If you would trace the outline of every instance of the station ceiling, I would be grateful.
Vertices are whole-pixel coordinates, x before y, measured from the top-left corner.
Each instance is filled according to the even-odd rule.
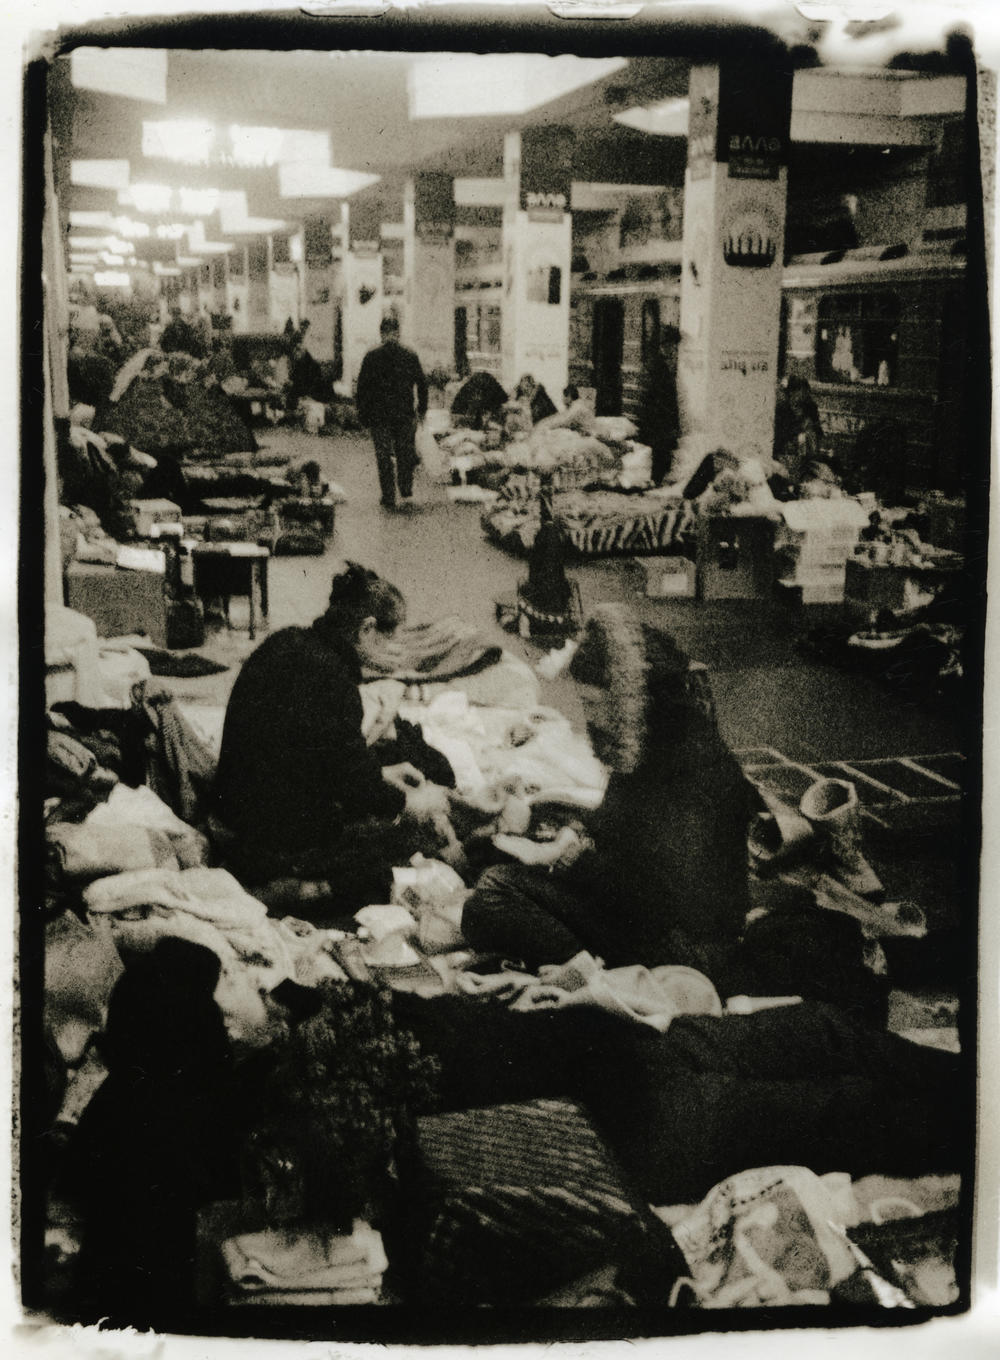
[[[690,66],[699,52],[615,57],[611,42],[591,55],[520,58],[506,51],[436,57],[420,51],[129,48],[120,43],[109,51],[76,46],[51,62],[52,118],[64,211],[138,213],[135,205],[121,207],[122,186],[137,183],[245,194],[246,218],[242,228],[209,220],[205,231],[213,238],[235,239],[268,222],[297,222],[311,214],[339,215],[340,203],[362,195],[381,203],[390,222],[401,216],[402,185],[415,169],[443,170],[459,178],[491,180],[501,176],[504,132],[544,121],[569,126],[577,132],[574,179],[607,184],[668,184],[682,182],[686,155],[686,99]],[[807,60],[795,77],[792,140],[836,155],[846,148],[874,147],[891,154],[929,144],[941,119],[962,116],[965,79],[949,72],[815,69]],[[234,133],[262,128],[326,135],[326,147],[316,173],[301,164],[290,170],[266,156],[257,166],[238,156],[208,151],[200,164],[179,163],[150,150],[149,124],[181,121]],[[348,188],[339,191],[332,169],[349,173]]]

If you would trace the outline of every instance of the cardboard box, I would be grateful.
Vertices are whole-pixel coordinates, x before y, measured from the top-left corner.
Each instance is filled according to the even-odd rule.
[[[149,536],[153,525],[159,523],[172,523],[181,520],[181,511],[179,505],[164,499],[153,499],[151,500],[131,500],[130,506],[136,518],[136,528],[140,537]]]
[[[637,558],[646,576],[645,593],[648,598],[693,598],[696,592],[696,567],[694,561],[677,556]]]
[[[774,582],[774,522],[766,517],[715,516],[704,519],[699,531],[697,566],[698,594],[699,599],[731,599],[764,598],[772,594]]]
[[[162,573],[122,569],[104,565],[73,562],[66,568],[66,606],[94,620],[99,637],[114,637],[145,633],[156,647],[167,647],[167,603],[164,577]]]

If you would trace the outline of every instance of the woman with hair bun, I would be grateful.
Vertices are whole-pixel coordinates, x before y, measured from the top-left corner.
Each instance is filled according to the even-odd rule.
[[[366,568],[350,562],[333,580],[328,609],[308,627],[286,627],[269,636],[246,660],[230,695],[214,787],[213,815],[226,849],[226,864],[250,887],[288,878],[325,881],[324,909],[333,915],[351,912],[366,904],[388,900],[392,865],[405,863],[416,850],[432,850],[437,843],[432,825],[448,809],[446,790],[430,782],[410,763],[383,766],[362,733],[363,710],[359,687],[364,661],[375,657],[405,619],[405,601],[397,588]]]

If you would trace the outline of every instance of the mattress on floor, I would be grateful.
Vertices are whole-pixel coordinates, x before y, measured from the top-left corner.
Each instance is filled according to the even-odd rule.
[[[666,499],[656,494],[607,490],[587,491],[556,492],[552,504],[554,519],[569,547],[581,556],[592,557],[641,552],[667,552],[679,549],[692,541],[695,532],[697,507],[695,502],[679,498]],[[483,514],[482,523],[486,536],[507,550],[520,555],[530,550],[540,525],[538,501],[509,500],[501,502]]]

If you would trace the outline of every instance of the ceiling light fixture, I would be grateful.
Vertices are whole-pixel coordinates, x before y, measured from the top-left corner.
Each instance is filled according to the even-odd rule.
[[[119,202],[133,207],[140,212],[152,214],[169,211],[174,192],[170,186],[145,182],[130,184],[119,196]]]
[[[280,196],[284,198],[299,197],[321,197],[342,198],[347,197],[379,181],[380,176],[363,172],[304,163],[283,164],[278,167]]]
[[[216,137],[213,123],[198,119],[172,119],[161,121],[142,120],[142,155],[152,159],[166,159],[186,164],[208,164]]]
[[[688,97],[675,97],[647,106],[636,106],[614,115],[614,121],[624,126],[653,135],[681,137],[687,136],[690,106]]]
[[[183,187],[178,190],[180,211],[197,216],[212,214],[216,209],[219,201],[219,189],[194,189]]]
[[[94,283],[100,287],[110,287],[131,288],[131,276],[126,272],[106,270],[94,272]]]
[[[102,211],[87,211],[71,210],[69,214],[69,228],[92,228],[110,230],[114,228],[114,220],[111,213]]]

